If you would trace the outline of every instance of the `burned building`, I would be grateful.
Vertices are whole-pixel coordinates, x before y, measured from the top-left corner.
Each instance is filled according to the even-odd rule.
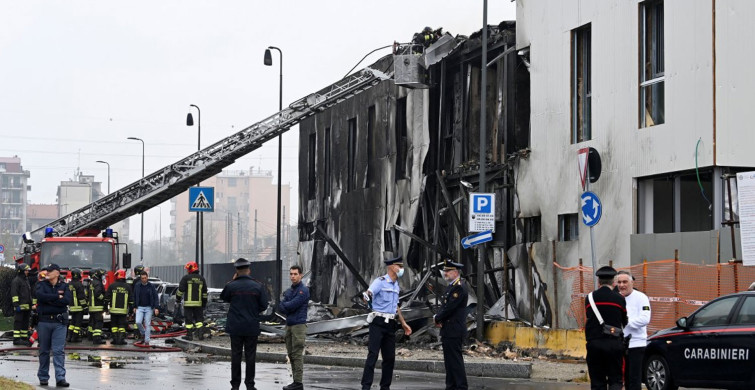
[[[485,306],[503,308],[499,300],[505,301],[509,316],[540,324],[550,324],[550,309],[538,271],[529,260],[524,243],[538,233],[538,221],[518,219],[514,212],[516,192],[514,166],[529,155],[529,75],[527,57],[515,50],[515,22],[505,22],[488,28],[486,115],[487,152],[483,159],[480,155],[480,95],[482,30],[468,37],[444,35],[444,49],[430,55],[434,46],[416,49],[410,44],[400,46],[370,67],[395,76],[300,123],[300,209],[299,219],[300,257],[306,269],[312,272],[312,300],[348,307],[353,299],[371,279],[384,273],[382,260],[386,252],[403,255],[408,273],[401,279],[402,291],[416,291],[422,297],[433,300],[434,278],[423,278],[446,256],[465,263],[467,276],[477,272],[475,251],[461,247],[461,238],[467,236],[468,195],[478,184],[479,169],[486,169],[486,191],[496,193],[496,227],[493,243],[486,248]],[[468,278],[473,288],[475,278]]]

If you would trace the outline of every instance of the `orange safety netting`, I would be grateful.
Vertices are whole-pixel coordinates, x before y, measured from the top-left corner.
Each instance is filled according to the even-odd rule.
[[[648,330],[649,334],[675,325],[676,319],[688,315],[710,300],[719,296],[746,290],[755,279],[755,267],[746,267],[739,263],[710,265],[689,264],[671,259],[651,262],[616,269],[630,271],[635,278],[634,287],[648,295],[652,309],[652,315]],[[555,268],[561,272],[561,280],[572,285],[571,301],[569,315],[575,319],[581,329],[585,326],[585,307],[584,300],[589,292],[593,291],[593,271],[591,267],[581,266],[566,268],[554,263]]]

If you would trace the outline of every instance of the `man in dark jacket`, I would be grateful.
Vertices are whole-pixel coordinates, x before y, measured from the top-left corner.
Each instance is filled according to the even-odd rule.
[[[102,339],[103,318],[103,313],[105,306],[105,291],[102,279],[105,274],[105,270],[100,268],[95,270],[90,276],[88,288],[88,307],[90,316],[88,329],[94,344],[104,344],[105,340]]]
[[[66,342],[82,342],[81,335],[82,331],[81,327],[83,320],[84,311],[86,308],[86,293],[82,281],[82,271],[76,268],[71,270],[71,280],[68,286],[72,294],[72,302],[69,309],[71,320],[68,329]]]
[[[134,297],[135,307],[134,309],[137,327],[140,333],[140,341],[145,345],[149,345],[150,339],[152,314],[157,315],[159,303],[156,287],[148,281],[148,273],[145,271],[141,271],[140,280],[134,283]]]
[[[267,309],[269,299],[265,287],[250,277],[250,262],[243,258],[239,258],[234,263],[236,270],[233,280],[225,286],[220,296],[223,301],[230,303],[226,326],[226,331],[231,337],[232,360],[231,365],[231,381],[232,389],[238,390],[241,382],[241,371],[242,349],[245,356],[246,364],[246,374],[244,382],[248,389],[254,389],[255,366],[257,339],[260,332],[260,314]]]
[[[283,387],[283,390],[298,390],[303,389],[302,379],[303,375],[303,354],[306,335],[307,309],[310,295],[308,288],[301,282],[303,274],[302,267],[298,265],[290,266],[290,272],[289,274],[292,285],[289,289],[284,292],[283,299],[279,305],[279,311],[286,315],[286,323],[285,340],[288,356],[291,363],[293,378],[293,383]]]
[[[467,334],[466,319],[466,310],[468,294],[466,283],[461,280],[460,272],[464,265],[447,259],[444,263],[444,278],[449,284],[445,296],[444,303],[434,318],[435,325],[441,327],[440,333],[442,344],[446,377],[446,390],[464,390],[468,389],[467,381],[462,353],[462,346]]]
[[[50,352],[52,349],[56,383],[56,387],[70,387],[65,378],[66,373],[65,366],[65,340],[68,321],[67,307],[72,303],[72,295],[65,282],[60,277],[60,267],[56,264],[50,264],[47,268],[48,278],[36,284],[36,295],[38,302],[37,308],[39,315],[38,333],[39,337],[39,367],[37,375],[41,386],[47,386],[49,378]]]
[[[623,342],[621,331],[611,336],[604,331],[604,324],[620,329],[627,325],[628,321],[625,298],[612,290],[614,278],[617,272],[611,267],[606,266],[598,269],[596,273],[600,287],[594,291],[585,299],[586,317],[585,333],[587,354],[586,358],[591,385],[591,389],[601,389],[620,390],[622,386]],[[589,299],[591,295],[596,308],[602,318],[603,324],[598,318]]]
[[[29,327],[32,302],[32,296],[30,286],[28,282],[28,275],[30,268],[28,264],[22,263],[16,266],[17,274],[11,283],[11,299],[14,310],[13,341],[13,345],[30,346],[28,333]]]

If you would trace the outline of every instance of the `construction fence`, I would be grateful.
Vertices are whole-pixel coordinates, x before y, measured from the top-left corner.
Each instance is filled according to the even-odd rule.
[[[737,262],[711,265],[689,264],[677,260],[671,259],[649,262],[617,269],[630,271],[635,278],[634,288],[646,294],[650,300],[652,311],[651,321],[648,327],[648,333],[652,334],[659,330],[675,326],[676,319],[690,314],[695,310],[709,301],[719,296],[746,290],[755,279],[755,267],[747,267]],[[582,329],[585,324],[585,299],[588,293],[594,290],[593,283],[593,267],[581,266],[566,268],[554,263],[554,271],[561,274],[561,280],[572,285],[571,301],[569,313]]]

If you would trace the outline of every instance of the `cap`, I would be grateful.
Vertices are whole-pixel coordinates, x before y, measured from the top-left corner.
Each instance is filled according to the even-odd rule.
[[[444,265],[443,270],[446,271],[455,270],[459,270],[463,269],[464,265],[460,263],[453,262],[452,260],[448,259],[444,259]]]
[[[238,258],[238,259],[234,261],[234,267],[237,268],[242,268],[249,267],[251,263],[246,259],[244,258]]]
[[[613,267],[607,266],[605,266],[598,269],[595,274],[598,278],[604,278],[602,279],[612,278],[616,276],[617,272]]]
[[[403,261],[402,256],[399,255],[398,257],[385,259],[384,262],[384,263],[386,266],[391,265],[402,265],[403,267]]]
[[[56,264],[52,263],[47,266],[46,270],[49,272],[54,271],[52,270],[60,271],[60,267]]]

